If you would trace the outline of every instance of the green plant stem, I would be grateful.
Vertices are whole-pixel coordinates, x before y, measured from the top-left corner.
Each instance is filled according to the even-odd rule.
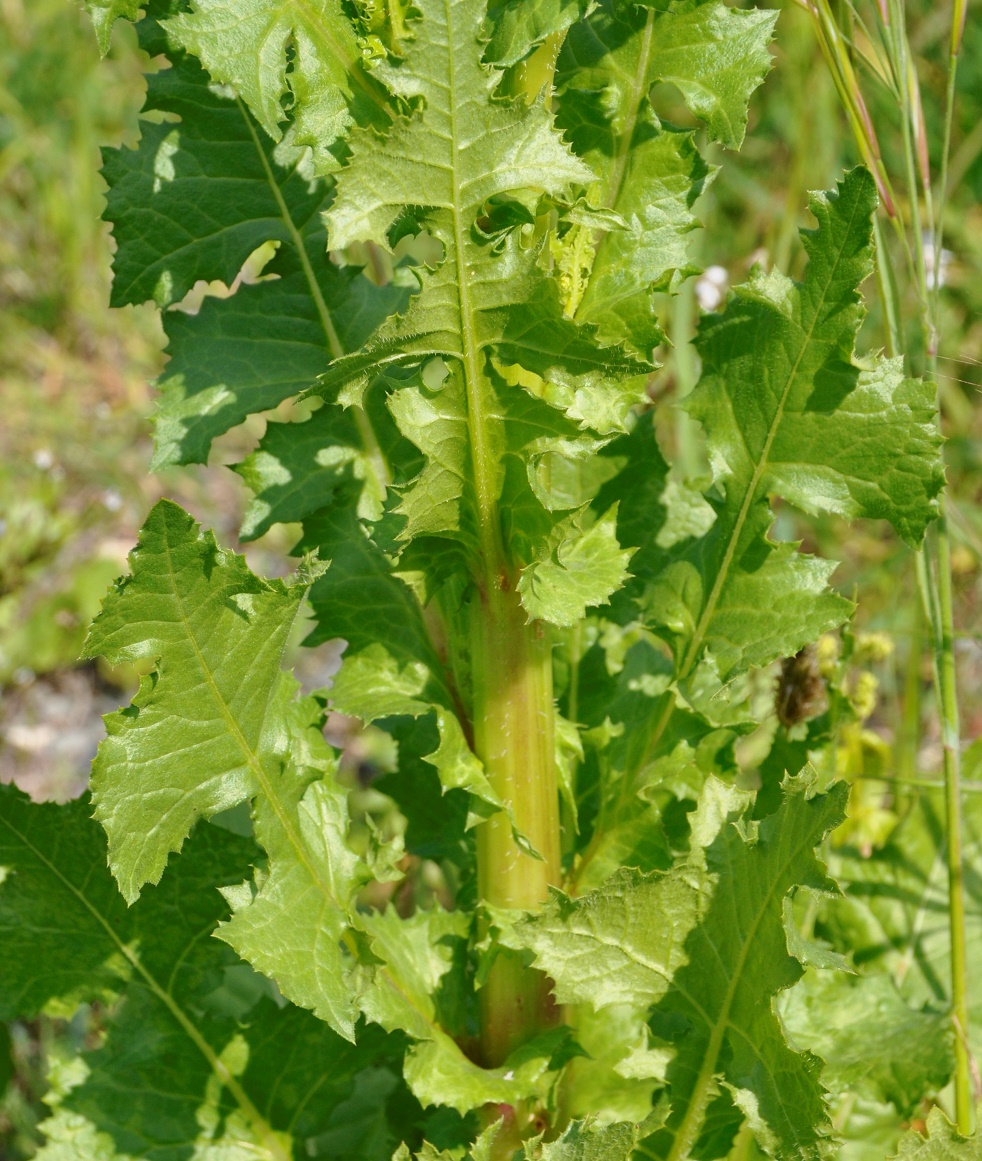
[[[900,775],[879,775],[862,773],[854,776],[857,780],[877,782],[891,786],[896,785],[936,791],[944,791],[945,783],[943,779],[908,777]],[[965,793],[975,793],[982,792],[982,782],[961,780],[961,790]]]
[[[472,615],[475,749],[495,790],[511,811],[515,826],[542,858],[536,858],[518,847],[508,815],[500,811],[480,826],[477,834],[479,898],[494,908],[529,910],[537,908],[561,877],[557,773],[555,764],[552,644],[540,623],[529,624],[515,592],[499,583],[490,586],[474,604]],[[541,973],[525,967],[517,953],[500,952],[480,993],[482,1056],[489,1066],[499,1065],[514,1048],[554,1021],[547,980]]]
[[[940,275],[943,244],[944,217],[947,199],[949,176],[949,167],[958,58],[958,44],[961,38],[957,33],[953,33],[948,65],[940,180],[939,178],[937,222],[932,239],[934,251],[934,276],[932,290],[932,301],[935,317],[938,317],[941,280]],[[958,13],[956,4],[955,18],[957,22]]]
[[[937,528],[938,565],[937,581],[940,621],[940,639],[935,644],[936,681],[940,699],[945,790],[952,990],[952,1017],[955,1027],[955,1110],[957,1130],[967,1136],[971,1131],[972,1109],[971,1063],[968,1042],[968,976],[962,846],[960,737],[953,638],[953,614],[949,539],[943,501]]]
[[[902,350],[902,332],[901,327],[899,294],[893,269],[883,235],[879,214],[873,214],[873,232],[876,255],[876,267],[877,279],[885,316],[887,340],[887,350],[890,357],[896,357]]]
[[[923,615],[919,604],[915,599],[913,613],[914,620],[910,640],[910,647],[904,670],[903,683],[902,714],[899,731],[898,774],[902,779],[916,778],[918,749],[921,729],[921,667],[923,644]]]
[[[918,554],[917,569],[927,620],[931,630],[935,686],[941,723],[945,806],[946,858],[949,890],[949,919],[951,975],[951,1014],[954,1027],[955,1057],[954,1089],[956,1126],[963,1135],[970,1134],[972,1118],[972,1067],[967,1037],[968,1021],[968,980],[966,924],[963,872],[961,800],[964,788],[961,782],[959,717],[954,652],[953,610],[949,542],[945,505],[943,496],[936,530],[937,568],[932,566],[927,547]]]
[[[954,1026],[955,1069],[954,1082],[956,1128],[966,1137],[972,1130],[972,1069],[968,1038],[968,967],[962,843],[961,749],[954,642],[954,626],[949,535],[945,495],[939,500],[939,516],[936,528],[937,568],[924,570],[933,593],[937,616],[933,622],[935,679],[941,719],[945,792],[946,843],[949,896],[949,923],[951,954],[952,1018]],[[930,375],[937,383],[938,320],[941,249],[957,63],[957,38],[953,35],[949,64],[938,215],[931,223],[931,242],[934,249],[933,283],[928,287],[922,259],[919,265]]]
[[[551,639],[541,622],[529,623],[514,587],[514,578],[502,545],[497,497],[498,465],[490,433],[494,408],[482,379],[479,355],[466,328],[464,370],[468,399],[468,420],[477,495],[478,536],[484,568],[471,609],[474,747],[492,786],[510,813],[498,812],[477,829],[478,897],[492,908],[527,911],[537,909],[561,878],[561,837],[555,749],[555,717]],[[500,949],[479,994],[481,1055],[485,1066],[498,1066],[516,1048],[558,1017],[545,975],[525,966],[519,954]],[[544,90],[548,104],[556,65],[566,31],[551,34],[506,80],[507,89],[531,102]],[[473,315],[467,291],[469,275],[463,266],[464,243],[461,213],[454,211],[462,317],[468,321]],[[522,849],[514,838],[517,830],[539,858]]]
[[[892,7],[892,25],[894,32],[895,69],[898,75],[905,174],[913,240],[915,279],[924,338],[929,355],[936,353],[937,344],[927,287],[927,279],[916,159],[912,128],[913,109],[908,74],[909,50],[901,5],[894,3]],[[934,224],[929,217],[928,226],[933,237]]]

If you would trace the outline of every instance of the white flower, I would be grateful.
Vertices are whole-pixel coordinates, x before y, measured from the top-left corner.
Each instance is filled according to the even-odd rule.
[[[717,265],[710,265],[698,279],[695,286],[695,293],[700,308],[705,312],[711,312],[717,309],[724,300],[728,284],[728,273],[724,267]]]
[[[946,284],[948,270],[953,258],[953,253],[946,249],[941,249],[940,256],[939,269],[936,276],[935,269],[935,243],[930,231],[923,231],[922,236],[922,248],[926,279],[929,290],[934,290]]]

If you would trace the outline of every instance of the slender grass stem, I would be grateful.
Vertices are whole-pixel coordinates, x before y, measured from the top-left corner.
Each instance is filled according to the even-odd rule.
[[[936,532],[937,570],[927,570],[928,581],[934,583],[937,612],[934,639],[935,677],[942,727],[951,957],[952,1018],[954,1026],[955,1068],[954,1082],[956,1127],[966,1137],[972,1128],[972,1064],[968,1041],[968,965],[962,843],[962,823],[961,750],[954,641],[954,624],[949,536],[945,497],[941,498]],[[946,96],[945,119],[937,218],[930,223],[934,262],[930,287],[923,275],[923,245],[919,273],[923,279],[920,291],[927,304],[925,323],[930,376],[937,382],[937,366],[941,256],[957,64],[965,6],[955,0]]]
[[[937,209],[937,218],[932,235],[933,259],[932,305],[935,318],[939,318],[940,308],[941,267],[943,247],[944,219],[947,200],[952,129],[958,57],[955,47],[957,41],[953,32],[952,42],[953,46],[948,65],[940,178],[938,186]],[[956,4],[955,19],[958,16]]]
[[[873,232],[876,255],[876,274],[885,316],[888,355],[895,357],[902,352],[901,308],[896,280],[883,235],[882,227],[878,213],[873,216]]]
[[[939,791],[945,790],[945,783],[943,779],[909,777],[888,774],[884,775],[862,774],[854,775],[858,780],[871,781],[887,784]],[[982,792],[982,782],[961,780],[960,785],[963,793],[975,793]]]
[[[913,245],[915,280],[920,315],[927,351],[936,353],[937,347],[934,324],[927,288],[928,283],[925,258],[921,208],[918,190],[918,178],[913,126],[913,109],[909,79],[909,50],[901,5],[895,3],[896,14],[893,23],[897,70],[902,80],[899,91],[904,163]],[[929,222],[930,234],[934,233],[933,222]]]
[[[955,1027],[955,1102],[956,1124],[959,1132],[967,1136],[971,1130],[972,1108],[971,1061],[967,1040],[968,1020],[968,977],[965,904],[963,874],[960,768],[960,738],[953,639],[953,613],[949,538],[943,505],[937,528],[938,556],[937,581],[941,637],[935,643],[936,677],[941,711],[949,892],[949,916],[951,947],[952,1017]]]
[[[915,599],[913,612],[914,622],[903,677],[902,713],[898,731],[899,744],[897,765],[898,779],[909,780],[917,778],[918,753],[921,725],[922,697],[921,666],[923,651],[923,637],[924,621],[919,604]]]

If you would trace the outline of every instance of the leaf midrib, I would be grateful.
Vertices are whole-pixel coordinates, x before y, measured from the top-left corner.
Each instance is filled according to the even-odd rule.
[[[281,217],[295,248],[326,339],[332,362],[343,358],[346,352],[338,334],[306,250],[303,238],[294,221],[270,166],[251,119],[241,100],[237,96],[236,101],[260,159],[269,187],[277,203]],[[382,451],[370,420],[362,407],[354,404],[352,411],[365,456],[376,478],[376,484],[384,494],[392,482],[391,469]]]
[[[258,754],[245,737],[221,690],[196,638],[177,581],[169,539],[165,533],[163,540],[171,590],[184,632],[193,652],[199,669],[230,735],[234,739],[268,802],[272,807],[279,823],[293,848],[301,864],[331,903],[337,905],[334,895],[323,883],[308,855],[285,808],[268,777]],[[277,684],[274,680],[267,695],[263,716],[264,722]],[[299,614],[299,601],[293,619]]]
[[[665,1161],[684,1161],[695,1142],[701,1127],[725,1034],[730,1027],[730,1012],[738,989],[742,983],[747,957],[757,931],[764,920],[775,895],[793,863],[805,852],[813,850],[819,839],[808,833],[789,853],[780,864],[744,938],[716,1019],[710,1026],[710,1036],[702,1066],[692,1091],[684,1118],[675,1134],[671,1151]],[[731,874],[730,883],[732,888],[735,879]],[[785,886],[782,897],[790,888]]]

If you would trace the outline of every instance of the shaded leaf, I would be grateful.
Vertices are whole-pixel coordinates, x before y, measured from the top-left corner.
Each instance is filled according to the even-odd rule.
[[[690,931],[685,948],[686,964],[675,974],[670,991],[654,1011],[653,1028],[663,1020],[676,1044],[676,1055],[667,1071],[673,1109],[665,1131],[653,1138],[659,1156],[684,1157],[699,1137],[719,1079],[725,1083],[757,1135],[774,1156],[796,1161],[820,1157],[828,1130],[817,1058],[791,1049],[772,1006],[772,997],[800,979],[803,968],[787,951],[782,902],[787,893],[802,885],[826,892],[835,888],[815,854],[816,847],[844,815],[845,785],[837,783],[827,794],[808,797],[808,778],[787,781],[783,806],[745,837],[734,825],[724,825],[705,853],[705,873],[715,888],[701,923]]]

